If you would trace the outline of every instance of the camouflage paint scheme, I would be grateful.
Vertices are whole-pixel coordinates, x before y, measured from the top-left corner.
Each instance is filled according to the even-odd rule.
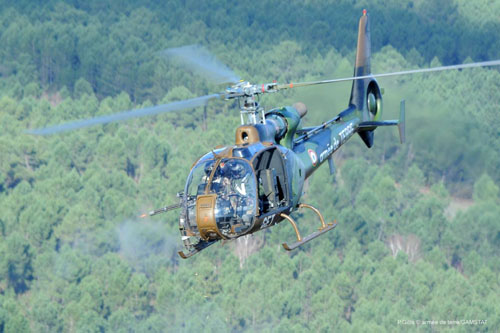
[[[370,128],[360,128],[360,124],[366,121],[377,121],[382,115],[382,100],[379,86],[374,78],[353,81],[350,100],[347,108],[325,123],[306,132],[296,130],[301,128],[301,119],[297,110],[289,106],[278,109],[274,109],[266,113],[266,119],[280,116],[284,118],[288,126],[285,136],[276,143],[283,146],[282,152],[288,156],[285,160],[287,164],[289,186],[292,190],[289,213],[295,209],[301,198],[304,181],[309,177],[326,161],[331,159],[332,166],[331,171],[333,171],[333,162],[332,155],[355,133],[359,134],[369,148],[373,143],[373,132],[376,127]],[[368,17],[365,12],[359,22],[358,42],[354,76],[362,76],[371,74],[370,57],[370,30]],[[375,112],[369,112],[366,95],[371,92],[375,92],[377,107]],[[268,226],[270,226],[283,220],[278,214]],[[253,228],[252,232],[259,230],[262,221],[258,222],[259,228]],[[296,133],[304,133],[298,137]]]
[[[382,98],[380,89],[374,77],[353,81],[350,99],[347,108],[333,118],[318,126],[309,128],[301,128],[301,118],[307,111],[300,112],[294,107],[288,106],[271,110],[265,113],[265,124],[247,125],[239,127],[236,132],[236,145],[223,148],[228,152],[244,148],[252,152],[245,158],[251,163],[255,157],[264,151],[276,147],[279,151],[286,170],[284,180],[288,194],[286,205],[281,205],[265,213],[257,212],[251,228],[237,237],[252,233],[269,227],[285,219],[282,214],[288,215],[299,208],[304,182],[328,159],[330,166],[330,172],[334,173],[333,154],[357,132],[369,149],[373,145],[374,131],[378,126],[400,125],[400,121],[379,121],[382,113]],[[370,55],[370,30],[368,17],[364,11],[359,23],[358,42],[354,76],[371,76]],[[218,237],[207,239],[200,239],[199,243],[192,245],[185,243],[188,254],[179,253],[184,259],[198,252],[222,238]],[[180,223],[181,235],[186,238],[185,224]],[[310,234],[304,242],[318,236]]]

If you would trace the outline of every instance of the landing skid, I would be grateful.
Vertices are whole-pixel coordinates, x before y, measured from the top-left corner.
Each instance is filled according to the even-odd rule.
[[[200,241],[198,244],[194,245],[194,249],[190,251],[186,254],[182,251],[179,251],[178,253],[181,258],[186,259],[193,256],[194,255],[211,245],[215,243],[217,241],[208,241],[200,240]]]
[[[313,210],[317,214],[320,219],[321,223],[321,227],[315,232],[303,238],[301,236],[296,223],[291,217],[283,213],[280,215],[291,223],[293,227],[297,237],[297,242],[290,245],[286,243],[282,244],[285,250],[290,251],[298,247],[319,236],[335,228],[337,224],[336,222],[325,224],[324,219],[321,213],[317,209],[312,206],[305,204],[301,204],[297,207],[302,208],[307,208]]]
[[[290,251],[300,246],[317,237],[336,227],[336,223],[332,224],[330,224],[326,226],[326,228],[320,230],[313,233],[290,245],[289,246],[286,242],[282,244],[285,249],[285,250]]]

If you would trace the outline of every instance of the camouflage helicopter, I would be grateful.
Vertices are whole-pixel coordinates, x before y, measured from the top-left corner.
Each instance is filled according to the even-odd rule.
[[[142,216],[151,216],[174,209],[180,209],[179,226],[182,241],[187,252],[179,251],[181,258],[188,258],[220,240],[230,240],[268,228],[287,219],[294,229],[297,240],[292,244],[283,243],[283,247],[289,251],[335,228],[337,223],[326,223],[320,211],[312,206],[301,202],[304,182],[327,160],[331,175],[335,172],[333,154],[357,132],[368,148],[373,146],[375,129],[380,126],[398,126],[401,144],[405,139],[405,103],[401,100],[399,120],[382,120],[382,92],[375,78],[390,76],[475,67],[500,65],[500,60],[379,74],[372,74],[370,65],[371,51],[369,17],[364,9],[359,24],[357,50],[353,77],[300,83],[279,84],[275,82],[255,85],[245,81],[238,82],[235,74],[218,62],[205,62],[189,55],[192,49],[184,47],[169,51],[173,56],[180,55],[186,63],[200,67],[234,83],[223,92],[182,101],[28,131],[29,133],[43,135],[126,119],[202,106],[212,99],[238,100],[242,124],[236,130],[235,145],[216,148],[199,158],[192,166],[183,192],[178,193],[179,203],[153,211]],[[300,87],[333,83],[343,81],[353,81],[351,93],[347,108],[318,126],[303,128],[300,123],[307,112],[307,107],[302,103],[264,111],[256,98],[260,95]],[[303,238],[291,213],[300,209],[311,209],[320,219],[319,230]]]

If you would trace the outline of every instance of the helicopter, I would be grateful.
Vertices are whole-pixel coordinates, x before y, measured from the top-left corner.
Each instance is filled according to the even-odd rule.
[[[231,240],[266,229],[286,220],[292,225],[297,239],[293,244],[283,243],[285,250],[290,251],[337,227],[336,221],[327,224],[319,209],[302,202],[304,182],[328,160],[330,174],[335,174],[333,154],[356,133],[369,149],[374,145],[374,131],[380,126],[396,126],[399,131],[400,143],[405,142],[405,101],[401,100],[399,120],[382,120],[383,103],[382,92],[376,78],[382,77],[476,67],[500,65],[500,60],[378,74],[371,74],[371,41],[369,16],[364,9],[359,22],[357,48],[353,77],[307,82],[280,84],[276,82],[256,84],[240,80],[227,68],[215,62],[206,62],[185,56],[183,60],[189,64],[200,66],[205,70],[212,71],[232,84],[222,92],[181,101],[27,131],[32,134],[45,135],[79,128],[137,117],[203,106],[212,99],[237,100],[240,110],[241,125],[236,129],[234,145],[217,147],[200,157],[192,166],[183,191],[177,193],[178,203],[142,215],[141,217],[152,216],[175,209],[180,209],[179,224],[181,239],[186,251],[178,251],[179,255],[185,260],[221,240]],[[352,88],[347,108],[322,124],[311,127],[302,127],[302,120],[308,111],[305,104],[298,102],[291,106],[286,106],[265,111],[258,101],[260,95],[301,87],[334,83],[352,80]],[[318,230],[304,237],[300,233],[296,222],[291,214],[301,209],[311,209],[319,218]],[[192,51],[189,47],[168,51],[175,57]]]

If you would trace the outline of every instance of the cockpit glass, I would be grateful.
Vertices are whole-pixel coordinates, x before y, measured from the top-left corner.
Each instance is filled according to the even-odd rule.
[[[196,224],[196,200],[198,195],[203,195],[208,184],[209,179],[215,164],[216,160],[210,158],[199,161],[198,163],[192,170],[189,176],[186,184],[184,201],[185,219],[186,220],[184,227],[189,230],[194,231],[197,229]]]
[[[215,164],[215,160],[211,159],[212,160],[203,161],[199,162],[193,169],[188,180],[186,192],[189,197],[196,197],[197,195],[201,195],[205,193],[205,189],[208,183],[209,178]]]
[[[233,237],[247,232],[253,225],[253,220],[256,213],[257,198],[255,177],[252,169],[249,163],[241,159],[222,159],[214,173],[210,186],[210,193],[217,194],[215,209],[215,216],[218,229],[225,237]]]

